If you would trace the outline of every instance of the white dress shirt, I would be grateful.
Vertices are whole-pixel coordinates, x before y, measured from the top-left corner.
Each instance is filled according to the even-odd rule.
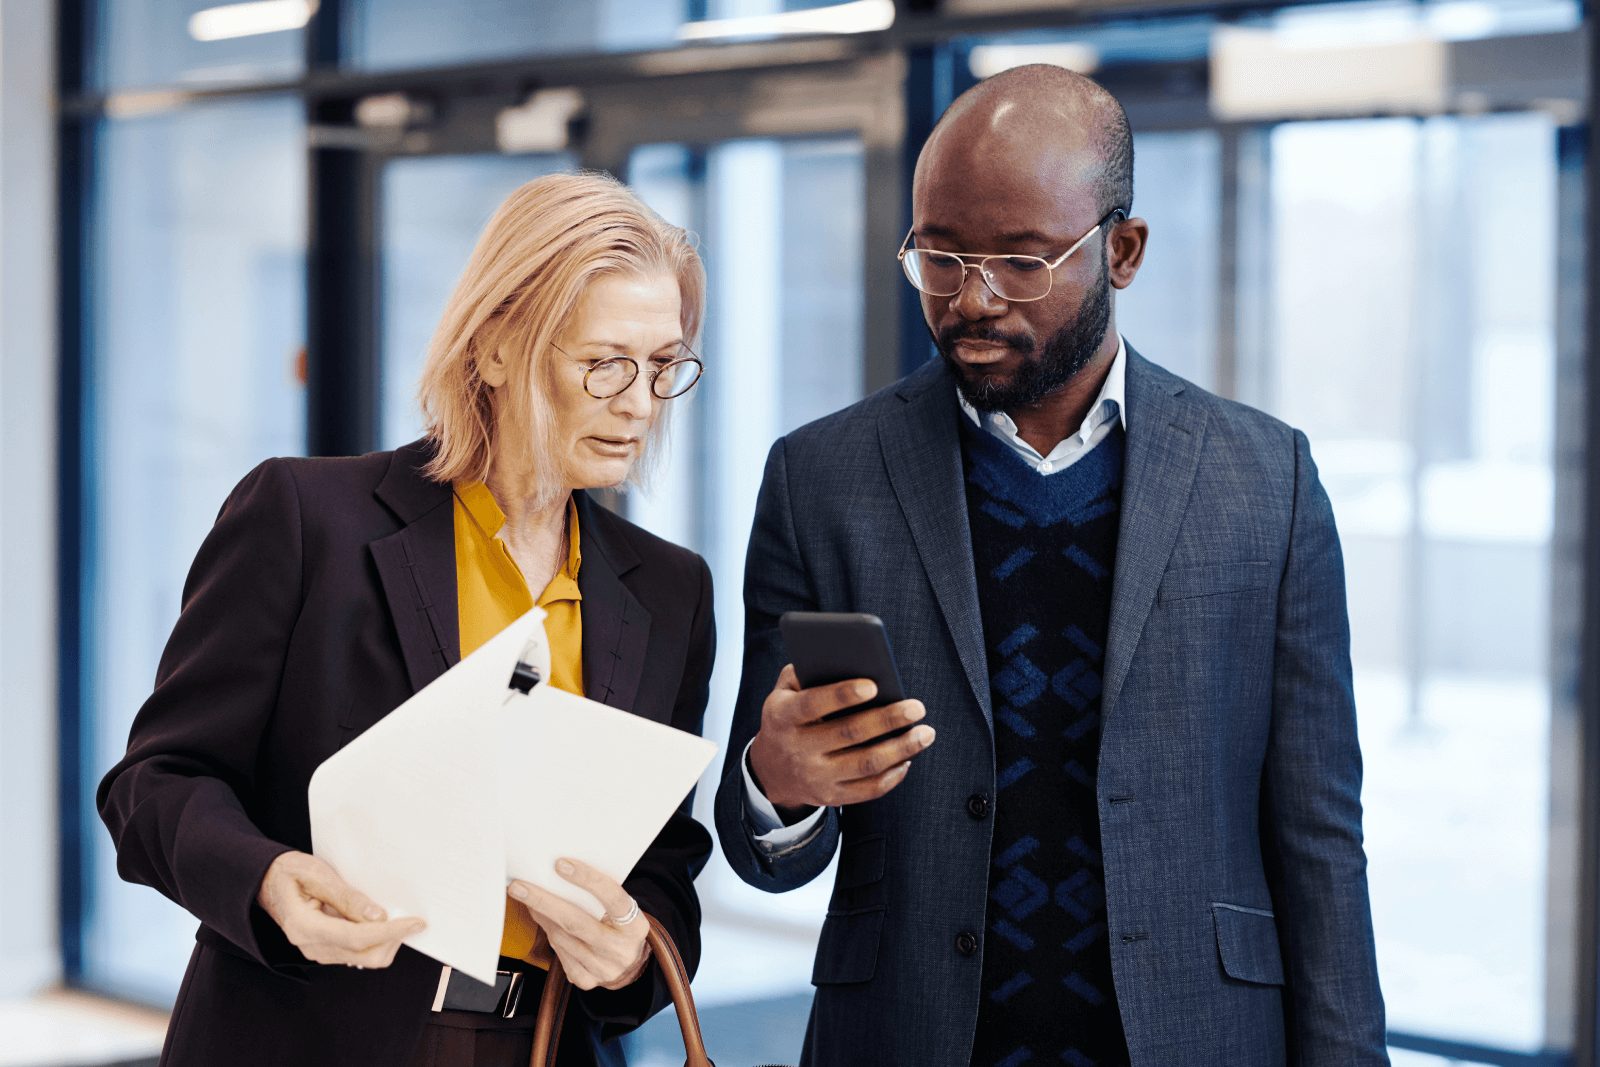
[[[1125,396],[1126,364],[1126,341],[1119,335],[1118,349],[1105,382],[1076,433],[1057,443],[1046,457],[1019,436],[1015,422],[1002,411],[981,413],[956,392],[963,413],[976,425],[1001,440],[1043,477],[1055,474],[1073,465],[1109,434],[1114,423],[1120,423],[1126,433]],[[748,744],[740,760],[746,789],[746,810],[758,846],[769,855],[781,855],[804,846],[818,830],[825,810],[820,807],[796,824],[785,826],[775,807],[756,785],[750,770]]]

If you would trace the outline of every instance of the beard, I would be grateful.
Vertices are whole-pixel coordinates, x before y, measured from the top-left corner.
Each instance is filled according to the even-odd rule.
[[[960,322],[930,335],[942,359],[954,374],[963,397],[978,411],[987,413],[1031,406],[1071,380],[1090,363],[1104,339],[1110,322],[1111,302],[1108,272],[1102,269],[1098,282],[1086,298],[1074,320],[1064,324],[1041,345],[980,323]],[[1003,344],[1016,351],[1022,362],[1012,376],[1004,377],[962,364],[953,354],[956,344],[964,340]]]

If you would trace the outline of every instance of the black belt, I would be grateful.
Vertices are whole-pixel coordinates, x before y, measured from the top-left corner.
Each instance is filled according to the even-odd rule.
[[[494,985],[486,984],[445,964],[441,971],[439,983],[432,1005],[432,1011],[461,1011],[500,1015],[508,1019],[516,1016],[523,991],[528,984],[526,972],[520,971],[497,970]]]

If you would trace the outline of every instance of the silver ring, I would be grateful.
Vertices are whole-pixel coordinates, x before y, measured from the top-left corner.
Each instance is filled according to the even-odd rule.
[[[625,926],[637,919],[640,913],[640,909],[636,900],[630,910],[625,916],[618,918],[607,915],[606,921],[617,927]]]

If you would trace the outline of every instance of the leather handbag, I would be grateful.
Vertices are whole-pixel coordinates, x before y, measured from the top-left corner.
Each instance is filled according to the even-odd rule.
[[[660,964],[676,1010],[686,1053],[685,1067],[715,1067],[706,1052],[685,965],[670,935],[654,916],[640,912],[649,924],[647,939],[653,955]],[[558,957],[553,960],[544,987],[537,1016],[530,1067],[554,1067],[562,1022],[572,987]]]

